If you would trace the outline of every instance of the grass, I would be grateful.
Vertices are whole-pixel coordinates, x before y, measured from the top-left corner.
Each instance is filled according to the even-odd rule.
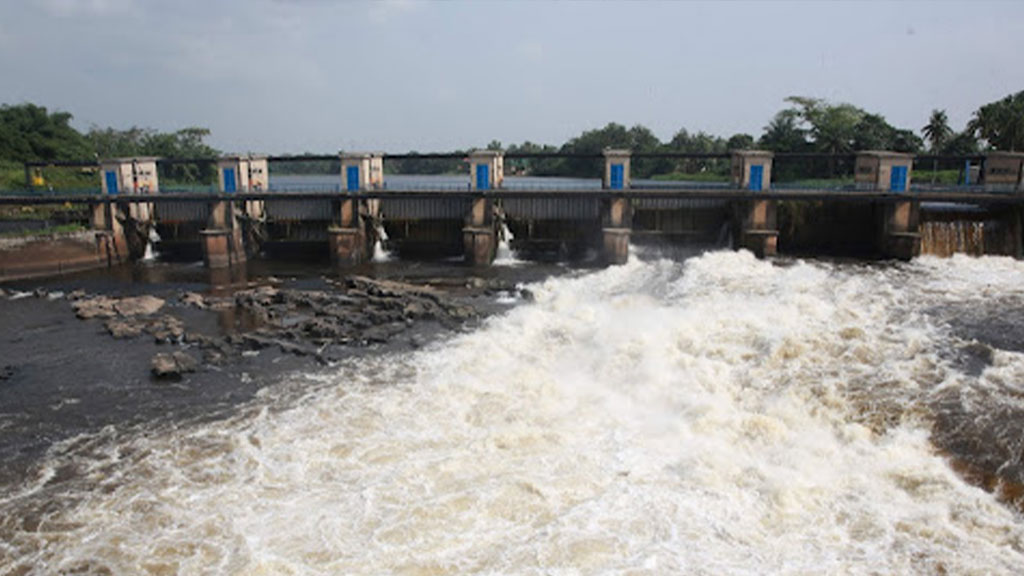
[[[0,233],[0,238],[27,238],[48,236],[73,233],[83,231],[87,229],[84,225],[75,223],[63,224],[41,229],[23,230],[19,230]]]
[[[650,179],[657,181],[680,181],[703,182],[728,182],[730,179],[728,175],[717,174],[712,172],[690,173],[673,172],[668,174],[658,174],[650,176]]]

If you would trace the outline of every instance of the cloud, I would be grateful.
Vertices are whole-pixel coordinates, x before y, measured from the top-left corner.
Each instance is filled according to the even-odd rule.
[[[380,0],[382,1],[373,2],[368,12],[368,16],[371,22],[378,24],[385,24],[395,19],[421,10],[426,4],[415,0]]]
[[[82,16],[103,16],[113,14],[135,13],[138,8],[134,0],[36,0],[36,4],[50,15],[55,17],[66,18]]]
[[[545,52],[543,44],[537,40],[524,40],[517,45],[516,50],[519,55],[530,61],[539,61],[543,59]]]

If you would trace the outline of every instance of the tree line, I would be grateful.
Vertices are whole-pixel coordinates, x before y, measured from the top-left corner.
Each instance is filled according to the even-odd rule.
[[[758,148],[781,153],[825,153],[835,156],[831,159],[775,163],[777,176],[785,178],[788,172],[813,177],[834,177],[849,174],[853,167],[840,157],[860,150],[875,149],[949,156],[967,156],[987,150],[1024,151],[1024,90],[980,107],[961,131],[950,128],[945,110],[934,110],[919,131],[891,126],[884,117],[847,103],[833,103],[822,99],[796,96],[786,99],[787,106],[774,115],[758,137],[742,133],[724,137],[681,129],[664,143],[646,126],[610,123],[601,128],[585,131],[559,146],[528,141],[504,147],[507,153],[537,154],[541,157],[509,158],[505,164],[507,173],[540,176],[593,177],[601,172],[602,160],[586,157],[600,154],[604,148],[627,148],[637,152],[724,154],[736,149]],[[119,156],[155,156],[169,158],[215,159],[221,152],[205,143],[211,132],[203,127],[190,127],[171,132],[135,127],[124,130],[94,127],[83,134],[71,126],[72,114],[28,103],[0,106],[0,163],[9,174],[18,171],[17,180],[22,181],[21,164],[91,160]],[[729,160],[710,158],[635,158],[632,164],[633,177],[644,178],[661,175],[727,177]],[[426,174],[461,173],[465,168],[463,157],[469,149],[453,151],[454,158],[416,158],[416,153],[384,164],[388,173]],[[181,183],[208,182],[214,176],[211,162],[190,164],[162,164],[160,177]],[[337,161],[324,160],[282,164],[271,169],[278,172],[337,173]],[[487,149],[503,149],[501,143],[493,140]],[[543,157],[555,153],[575,155],[563,158]],[[0,186],[8,187],[13,176],[0,181]]]

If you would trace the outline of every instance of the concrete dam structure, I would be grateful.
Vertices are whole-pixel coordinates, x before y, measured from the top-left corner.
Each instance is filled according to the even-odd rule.
[[[386,242],[389,251],[403,257],[461,257],[473,267],[492,263],[502,233],[515,237],[512,248],[527,257],[582,258],[620,265],[628,259],[630,244],[650,241],[726,245],[765,257],[779,253],[816,254],[849,254],[906,260],[923,253],[946,254],[957,252],[1022,256],[1023,153],[991,153],[983,159],[982,184],[952,189],[912,185],[914,156],[886,151],[862,151],[855,156],[853,185],[836,189],[787,187],[773,182],[773,153],[759,150],[734,151],[728,157],[731,166],[729,183],[713,184],[674,183],[638,184],[631,178],[631,161],[645,155],[607,148],[598,158],[604,158],[600,186],[570,187],[556,183],[523,188],[506,182],[504,153],[497,151],[473,151],[466,159],[469,178],[464,187],[439,186],[420,189],[384,186],[384,154],[341,154],[337,185],[324,189],[273,190],[267,156],[225,156],[216,161],[217,192],[161,192],[155,158],[110,159],[100,163],[100,192],[92,195],[1,197],[0,203],[68,203],[90,205],[99,255],[111,264],[139,258],[155,231],[164,250],[200,253],[209,268],[231,268],[256,254],[291,248],[328,256],[339,266],[355,266],[371,258],[375,246]]]

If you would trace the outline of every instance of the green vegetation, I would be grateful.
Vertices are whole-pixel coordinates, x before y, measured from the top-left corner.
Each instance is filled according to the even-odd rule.
[[[0,233],[0,238],[24,238],[48,236],[67,234],[83,231],[87,229],[83,224],[74,223],[63,224],[40,229],[25,229]]]
[[[692,173],[673,172],[666,174],[658,174],[652,175],[652,179],[658,181],[678,181],[701,182],[729,182],[729,176],[712,172]]]
[[[968,126],[968,130],[975,132],[995,149],[1005,151],[1024,151],[1024,90],[1015,94],[1010,95],[998,101],[987,104],[977,110]]]
[[[509,175],[595,177],[601,173],[602,160],[598,157],[605,148],[627,148],[640,153],[728,154],[729,150],[759,148],[781,153],[824,153],[849,156],[858,150],[876,149],[915,153],[926,151],[934,155],[960,156],[977,154],[981,149],[1024,150],[1024,90],[980,107],[960,133],[949,127],[945,110],[932,110],[920,137],[911,130],[892,126],[881,116],[847,103],[831,103],[822,99],[797,96],[786,99],[788,106],[777,113],[764,128],[760,138],[738,133],[727,138],[680,129],[665,143],[641,124],[629,128],[616,122],[582,133],[559,146],[527,141],[505,147],[506,153],[540,155],[528,158],[508,158],[505,165]],[[220,152],[204,143],[210,132],[206,128],[192,127],[168,133],[135,127],[125,130],[94,127],[83,135],[70,126],[72,115],[31,104],[0,106],[0,191],[25,189],[24,163],[94,162],[97,158],[123,156],[150,156],[199,160],[191,163],[160,163],[162,188],[212,186],[216,177],[212,161]],[[633,158],[632,177],[665,180],[722,181],[729,179],[730,161],[726,158]],[[841,157],[825,159],[776,158],[772,180],[794,184],[847,182],[852,176],[853,162]],[[36,180],[36,188],[57,190],[94,189],[99,185],[95,168],[56,167],[51,164],[29,175]],[[465,150],[455,150],[449,158],[418,158],[415,151],[407,158],[384,163],[388,174],[465,174]],[[340,174],[339,161],[329,159],[276,163],[271,169],[278,174]],[[935,160],[931,166],[918,166],[917,181],[953,184],[960,181],[962,166]],[[487,149],[503,149],[499,141],[490,141]],[[566,158],[543,157],[555,153],[574,155]]]
[[[101,158],[123,156],[153,156],[171,158],[201,159],[200,162],[181,164],[161,164],[160,179],[169,184],[192,185],[212,182],[216,176],[212,161],[219,155],[219,151],[203,143],[210,130],[193,127],[170,133],[135,127],[125,130],[93,127],[88,133],[82,134],[69,125],[73,115],[63,112],[48,112],[46,108],[32,104],[0,105],[0,190],[25,190],[26,184],[25,163],[41,163],[45,165],[31,172],[36,189],[68,191],[75,190],[95,190],[99,184],[96,168],[92,166],[80,167],[47,166],[46,163],[77,162],[92,163]]]

